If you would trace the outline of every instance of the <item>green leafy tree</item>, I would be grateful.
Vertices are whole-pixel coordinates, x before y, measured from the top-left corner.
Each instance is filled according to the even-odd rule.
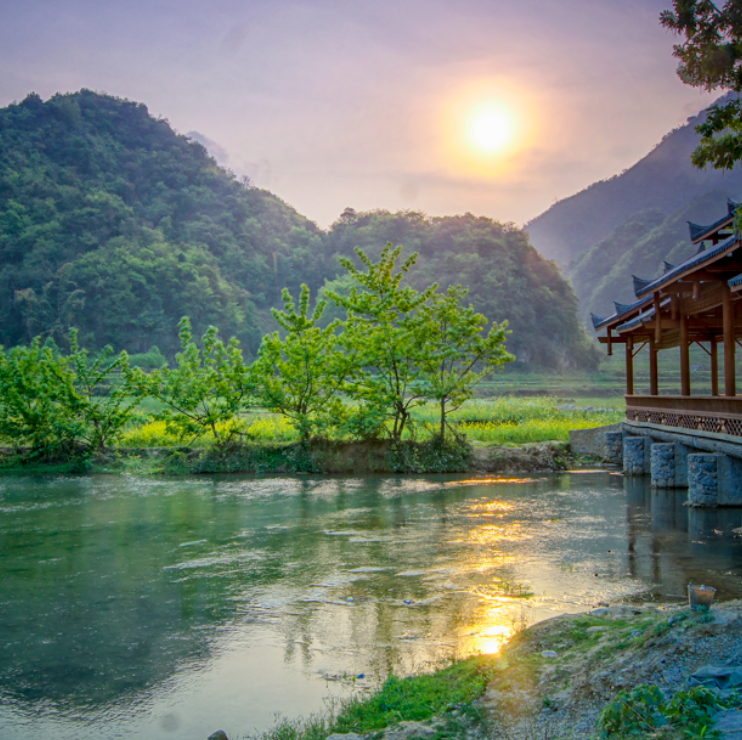
[[[185,316],[179,323],[179,334],[182,351],[176,355],[176,368],[163,367],[147,374],[137,367],[128,372],[131,384],[140,396],[151,396],[161,401],[166,407],[159,416],[166,421],[168,430],[184,440],[189,437],[196,439],[210,431],[218,444],[227,443],[242,432],[237,421],[240,414],[249,407],[253,399],[252,371],[244,363],[238,340],[232,338],[226,345],[219,339],[216,327],[209,327],[202,338],[203,352],[193,340],[190,320]]]
[[[452,286],[444,293],[434,293],[429,302],[420,306],[418,310],[419,314],[415,319],[417,340],[420,344],[421,385],[422,393],[428,398],[437,402],[440,407],[440,438],[444,439],[448,414],[457,409],[473,395],[474,387],[497,367],[516,358],[505,350],[505,340],[508,333],[506,321],[499,325],[493,322],[487,335],[483,333],[488,321],[484,315],[476,312],[472,305],[466,306],[462,304],[469,291],[459,286]]]
[[[356,252],[366,270],[360,269],[348,258],[339,260],[355,281],[347,296],[327,289],[325,295],[347,312],[342,342],[358,371],[349,392],[360,404],[360,427],[366,435],[380,431],[387,420],[390,424],[389,433],[393,441],[399,441],[405,429],[410,426],[412,409],[424,402],[421,392],[421,345],[417,338],[418,328],[415,310],[428,301],[437,288],[435,283],[421,292],[401,283],[418,257],[413,253],[397,268],[401,248],[386,244],[377,263],[358,247]]]
[[[92,362],[86,350],[80,348],[76,329],[70,332],[71,354],[67,357],[60,354],[52,344],[42,345],[39,336],[28,346],[20,346],[0,354],[0,435],[17,446],[29,445],[33,456],[58,457],[73,457],[90,450],[100,450],[118,437],[133,414],[134,401],[123,378],[128,373],[128,356],[123,352],[114,358],[112,348],[106,347]]]
[[[106,346],[92,361],[87,350],[81,348],[78,339],[78,331],[74,328],[70,333],[70,353],[68,360],[74,375],[73,386],[80,402],[79,408],[85,423],[84,437],[91,448],[101,450],[105,448],[109,442],[118,438],[133,415],[137,402],[126,379],[129,374],[129,360],[126,351],[114,356],[112,347]]]
[[[724,4],[703,0],[673,0],[673,9],[661,12],[660,20],[663,26],[683,36],[685,40],[674,46],[674,55],[679,61],[678,74],[685,84],[710,90],[720,89],[742,94],[742,0],[728,0]],[[701,136],[701,142],[692,155],[692,161],[698,168],[710,164],[717,169],[730,169],[742,159],[742,102],[736,97],[710,107],[705,121],[695,128]]]
[[[255,366],[261,402],[266,408],[285,415],[299,432],[302,441],[307,441],[312,435],[323,432],[344,416],[345,407],[338,395],[346,386],[346,378],[350,370],[348,358],[341,350],[338,343],[338,331],[343,322],[335,320],[323,328],[318,325],[327,305],[325,300],[319,300],[310,314],[310,289],[302,283],[298,306],[287,289],[283,290],[284,310],[272,309],[273,316],[285,332],[283,339],[277,331],[264,337]]]

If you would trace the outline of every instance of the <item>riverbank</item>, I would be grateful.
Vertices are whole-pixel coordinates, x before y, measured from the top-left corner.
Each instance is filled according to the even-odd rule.
[[[715,605],[708,613],[692,612],[684,605],[623,604],[598,608],[586,614],[558,616],[522,631],[497,656],[483,656],[456,663],[432,675],[388,680],[377,694],[350,703],[337,716],[295,724],[281,723],[258,740],[377,740],[443,740],[447,738],[483,740],[497,736],[513,740],[646,737],[680,738],[715,737],[713,729],[730,739],[742,737],[740,699],[728,690],[742,685],[742,600]]]
[[[474,475],[529,475],[537,473],[550,473],[601,464],[597,458],[572,453],[568,443],[559,441],[502,445],[470,444],[466,442],[441,442],[435,439],[423,442],[404,441],[395,445],[387,440],[344,442],[321,440],[308,443],[232,445],[212,448],[177,447],[117,448],[72,459],[37,459],[24,449],[0,448],[0,471],[7,473],[82,473],[87,472],[179,475],[233,473],[260,474],[411,474],[466,473]]]

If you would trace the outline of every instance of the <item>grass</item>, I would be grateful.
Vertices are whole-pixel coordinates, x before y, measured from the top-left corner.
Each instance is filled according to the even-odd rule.
[[[484,691],[497,669],[496,659],[485,656],[478,656],[454,663],[433,673],[400,678],[393,675],[387,678],[379,690],[368,696],[355,697],[344,703],[337,713],[295,721],[283,719],[276,726],[258,736],[257,740],[323,740],[333,733],[349,733],[370,734],[379,733],[389,726],[405,721],[424,721],[444,713],[449,713],[444,726],[438,733],[442,738],[460,734],[456,717],[477,714],[472,704]]]
[[[502,396],[490,399],[472,399],[450,415],[451,427],[469,441],[495,445],[531,443],[555,440],[568,442],[570,429],[592,428],[618,422],[624,417],[623,399],[619,397],[603,399],[589,398],[575,399],[544,396]],[[299,440],[298,434],[286,418],[276,414],[258,411],[227,425],[219,425],[220,432],[236,425],[243,434],[242,440],[259,444],[293,443]],[[134,425],[126,431],[121,443],[123,447],[133,448],[190,446],[205,448],[214,443],[213,435],[209,431],[197,440],[179,438],[167,429],[164,421],[148,420]],[[434,403],[415,408],[414,417],[416,438],[422,441],[429,439],[437,432],[439,409]]]

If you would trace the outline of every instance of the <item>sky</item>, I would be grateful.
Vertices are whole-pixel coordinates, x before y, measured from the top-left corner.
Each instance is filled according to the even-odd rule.
[[[658,16],[671,0],[209,0],[0,0],[0,107],[20,100],[33,91],[44,97],[86,88],[147,104],[151,114],[168,120],[174,129],[203,143],[222,165],[275,194],[325,228],[346,209],[420,210],[434,217],[469,212],[523,225],[557,201],[633,165],[670,131],[713,101],[715,95],[681,84],[671,49],[677,38],[659,26]]]

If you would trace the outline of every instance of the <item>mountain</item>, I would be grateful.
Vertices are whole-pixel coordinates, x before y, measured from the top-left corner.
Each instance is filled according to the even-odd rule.
[[[675,261],[681,253],[693,254],[685,219],[701,223],[713,221],[726,211],[726,198],[742,195],[742,168],[727,173],[712,169],[698,170],[691,163],[690,156],[700,139],[693,128],[705,118],[702,113],[670,133],[646,156],[625,172],[608,180],[597,182],[579,193],[556,203],[525,226],[534,245],[541,254],[556,261],[570,279],[579,298],[581,314],[606,312],[611,300],[627,301],[632,297],[630,279],[632,273],[651,278],[662,271],[663,260]]]
[[[44,334],[62,343],[70,326],[78,326],[83,344],[94,349],[108,343],[140,354],[156,344],[170,358],[177,349],[177,323],[181,316],[190,315],[197,334],[213,323],[226,336],[238,336],[249,355],[254,354],[264,331],[275,329],[270,308],[281,304],[281,288],[287,285],[295,294],[303,281],[316,291],[342,273],[336,256],[352,256],[355,245],[378,251],[387,240],[422,253],[412,278],[415,282],[463,283],[471,288],[470,300],[493,320],[510,319],[513,334],[508,345],[525,361],[547,367],[596,364],[595,354],[576,318],[576,298],[556,266],[537,253],[522,230],[470,215],[433,220],[417,213],[347,212],[326,232],[272,194],[240,181],[216,164],[202,145],[174,132],[166,121],[151,117],[145,105],[84,90],[43,100],[36,94],[0,110],[0,343],[8,347]]]
[[[244,186],[216,165],[201,145],[175,133],[165,121],[152,118],[144,105],[84,90],[70,95],[57,95],[45,102],[32,93],[21,103],[0,110],[0,342],[10,346],[38,334],[63,334],[70,325],[80,326],[85,343],[93,347],[108,343],[140,353],[154,344],[171,353],[177,342],[175,328],[181,315],[190,314],[197,332],[214,323],[225,335],[236,335],[253,351],[260,339],[258,314],[278,302],[283,282],[305,280],[320,285],[327,270],[321,259],[324,235],[319,228],[269,192]]]

